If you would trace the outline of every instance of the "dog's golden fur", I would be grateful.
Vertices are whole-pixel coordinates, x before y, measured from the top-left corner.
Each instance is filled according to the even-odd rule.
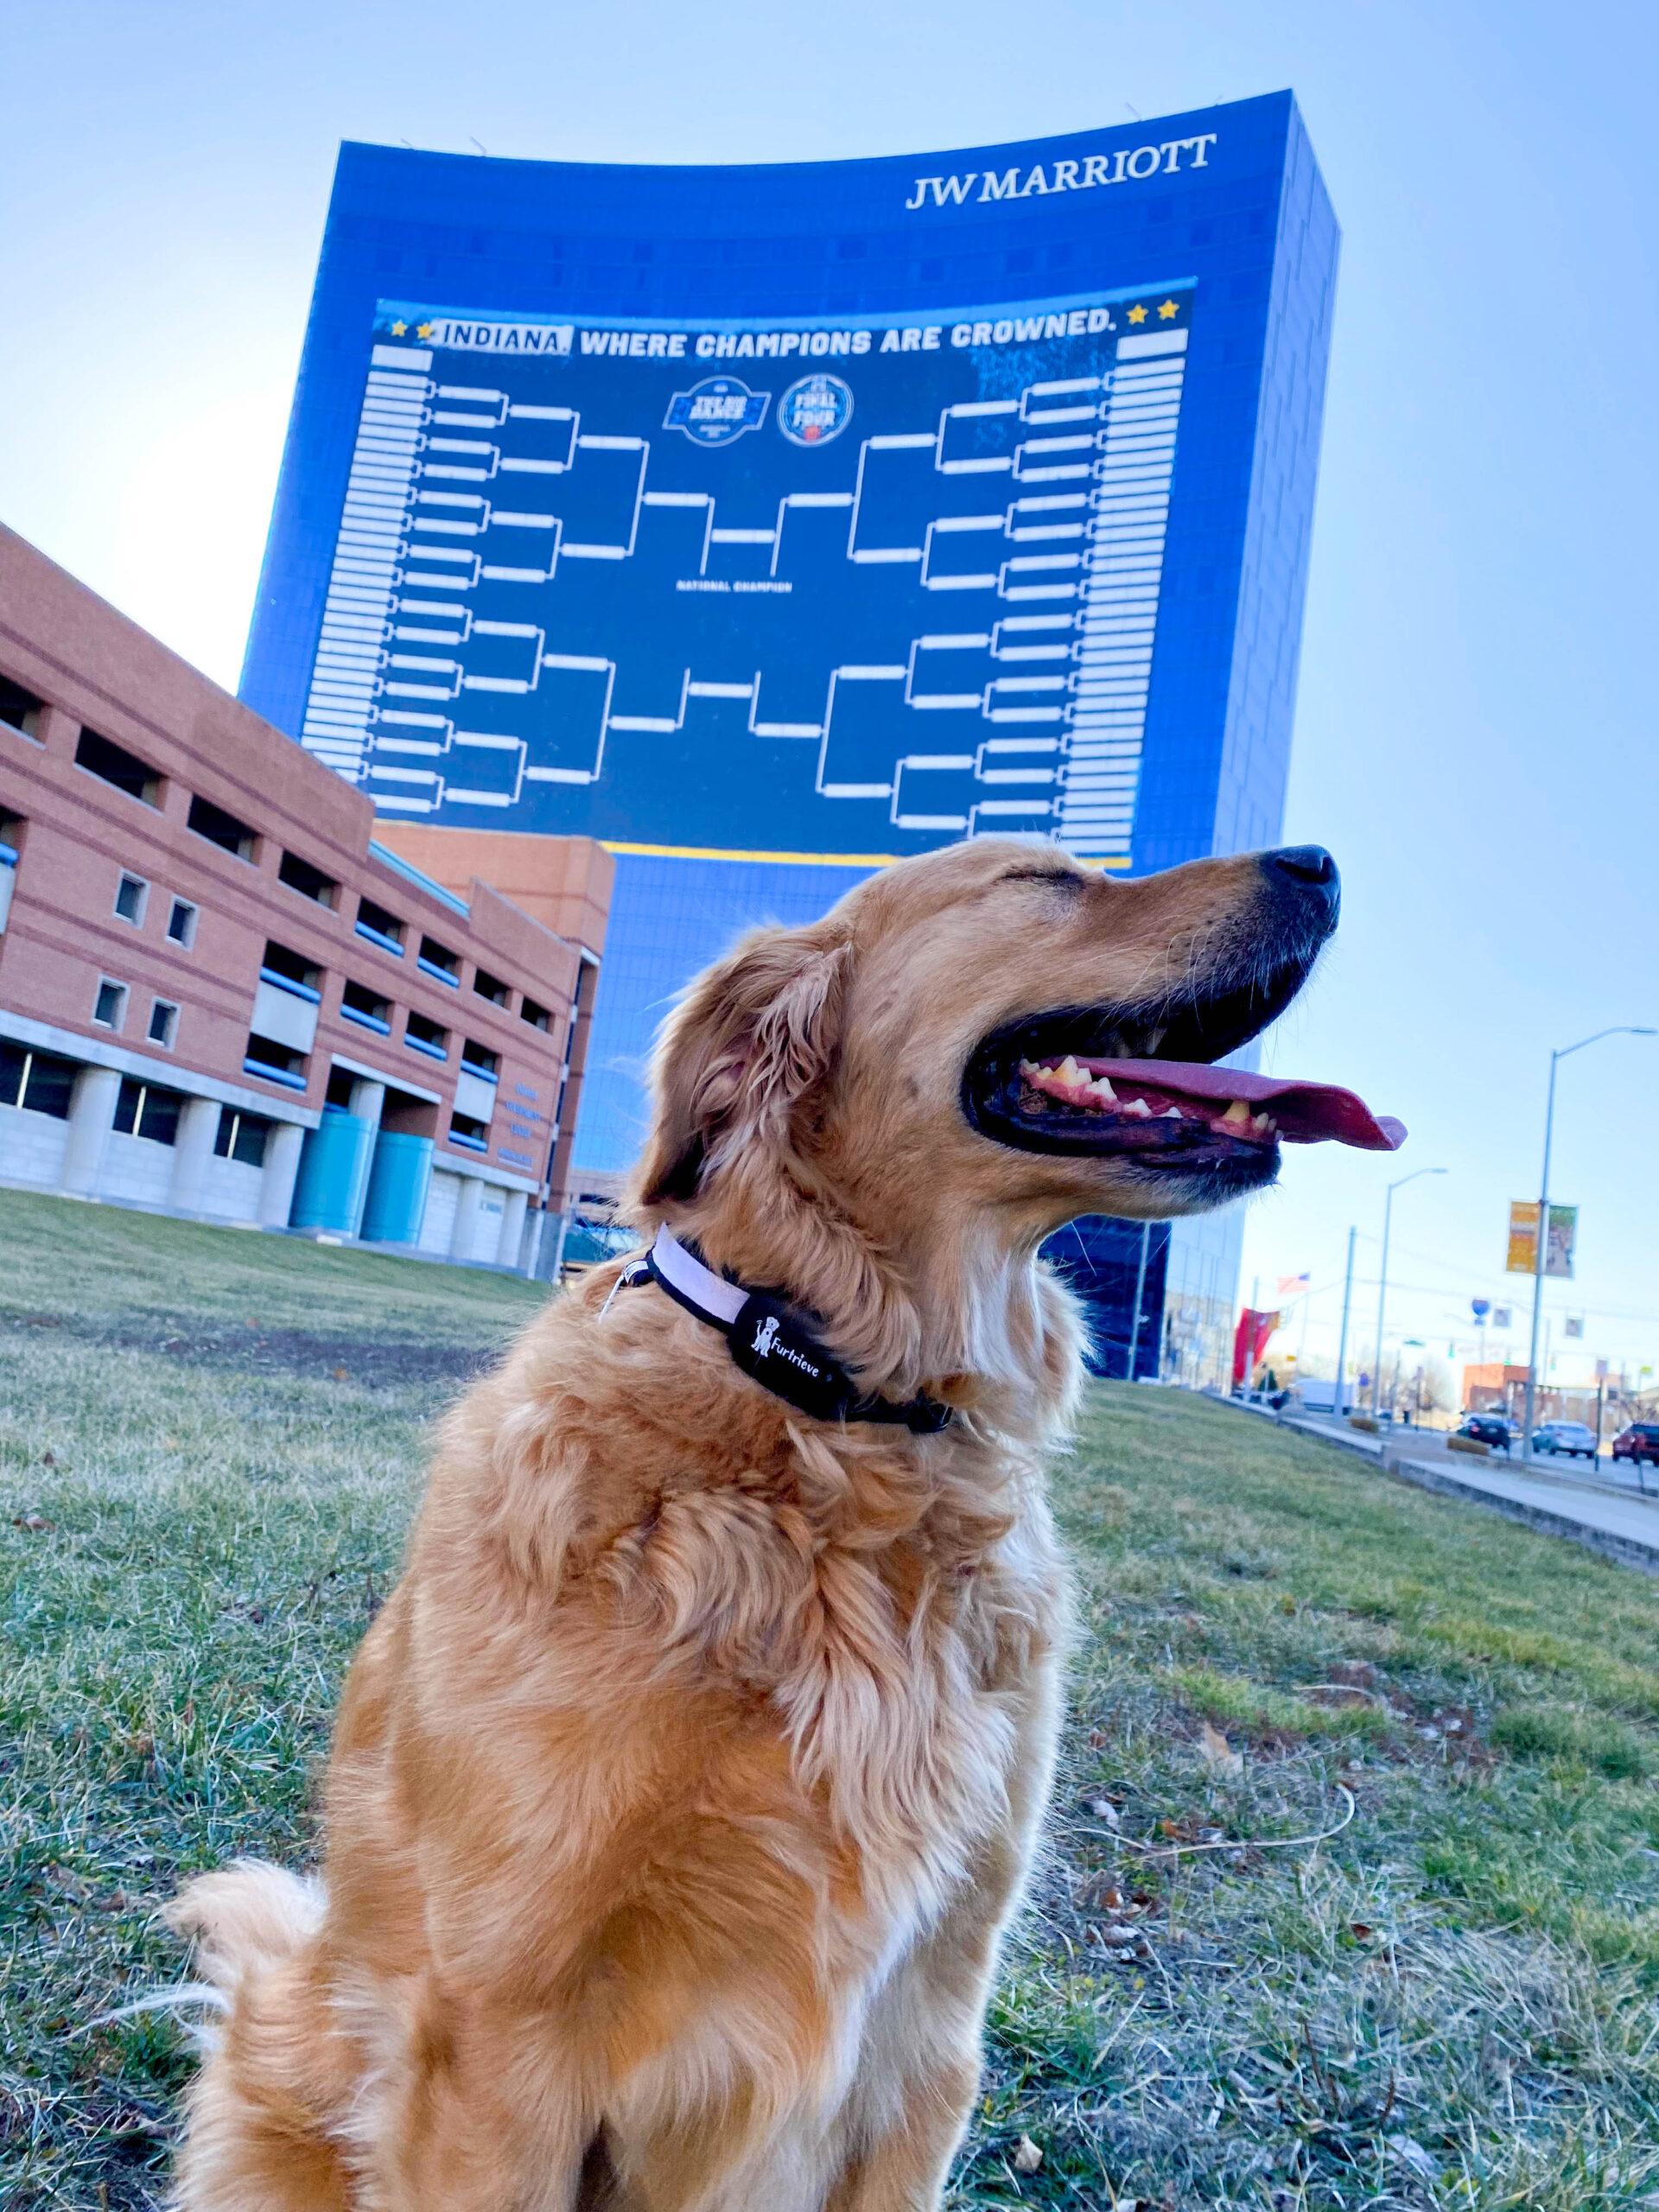
[[[1035,1256],[1042,1237],[1079,1211],[1170,1211],[1112,1160],[1030,1154],[975,1135],[957,1097],[968,1053],[993,1026],[1033,1008],[1144,998],[1249,927],[1256,862],[1212,861],[1126,886],[988,840],[872,878],[813,928],[759,931],[695,985],[669,1024],[656,1064],[656,1119],[636,1188],[641,1226],[664,1220],[741,1281],[785,1287],[867,1388],[901,1400],[923,1388],[957,1409],[944,1433],[810,1421],[736,1370],[720,1337],[652,1287],[612,1294],[614,1266],[557,1298],[447,1421],[403,1578],[352,1666],[326,1788],[326,1887],[248,1864],[199,1879],[174,1909],[228,2010],[190,2101],[178,2201],[205,2212],[918,2212],[935,2204],[976,2090],[981,2017],[998,1940],[1029,1859],[1052,1761],[1066,1598],[1040,1467],[1071,1419],[1079,1370],[1074,1312]]]

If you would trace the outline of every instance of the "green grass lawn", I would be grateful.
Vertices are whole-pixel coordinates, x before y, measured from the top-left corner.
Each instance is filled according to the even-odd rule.
[[[1046,1857],[996,1998],[981,2123],[956,2177],[958,2205],[1586,2208],[1659,2207],[1659,1584],[1467,1506],[1395,1485],[1357,1461],[1218,1404],[1142,1388],[1099,1387],[1055,1489],[1081,1583],[1071,1720]],[[188,2069],[183,2037],[164,2019],[88,2024],[180,1964],[153,1916],[183,1873],[249,1850],[297,1863],[311,1848],[308,1796],[343,1666],[392,1574],[419,1485],[425,1422],[545,1295],[517,1281],[0,1192],[0,2202],[8,2210],[158,2204],[173,2097]]]

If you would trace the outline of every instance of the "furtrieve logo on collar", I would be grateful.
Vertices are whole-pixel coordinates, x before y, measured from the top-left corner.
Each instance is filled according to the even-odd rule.
[[[821,1369],[785,1342],[779,1341],[779,1321],[776,1316],[767,1315],[760,1321],[751,1348],[760,1358],[780,1357],[816,1379],[821,1373]]]

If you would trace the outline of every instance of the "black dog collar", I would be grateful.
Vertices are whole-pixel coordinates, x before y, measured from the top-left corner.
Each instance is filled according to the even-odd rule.
[[[716,1274],[663,1225],[650,1252],[631,1263],[617,1281],[618,1290],[654,1281],[677,1303],[726,1336],[734,1363],[761,1385],[810,1417],[825,1421],[856,1421],[903,1426],[916,1433],[937,1433],[950,1421],[951,1408],[922,1394],[903,1403],[859,1393],[847,1373],[779,1296],[766,1291],[745,1289]]]

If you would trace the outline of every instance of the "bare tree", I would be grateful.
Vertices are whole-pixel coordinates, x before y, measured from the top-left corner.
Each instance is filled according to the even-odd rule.
[[[1423,1362],[1420,1397],[1421,1409],[1425,1412],[1447,1412],[1456,1409],[1458,1396],[1452,1376],[1444,1363],[1437,1358],[1429,1358]]]

